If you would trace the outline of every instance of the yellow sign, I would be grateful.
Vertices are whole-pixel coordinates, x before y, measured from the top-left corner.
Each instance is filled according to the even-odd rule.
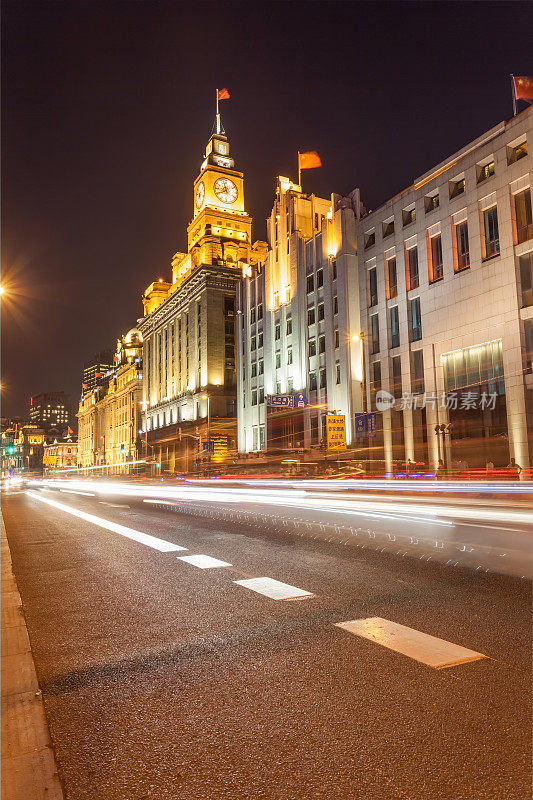
[[[43,464],[53,466],[55,466],[57,462],[57,456],[53,455],[47,455],[43,457]]]
[[[344,415],[340,415],[326,414],[326,431],[327,449],[334,450],[346,449],[347,445],[346,440],[345,417]]]

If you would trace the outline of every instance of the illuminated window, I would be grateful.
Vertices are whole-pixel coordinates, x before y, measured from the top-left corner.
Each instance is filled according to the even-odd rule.
[[[416,221],[416,209],[413,203],[412,205],[402,211],[403,227],[407,226]]]
[[[469,257],[469,241],[467,221],[465,220],[454,225],[453,247],[454,251],[454,271],[458,272],[463,270],[469,268],[470,264]]]
[[[428,255],[429,277],[430,284],[443,279],[443,265],[442,242],[441,234],[439,233],[432,236],[428,236]]]
[[[375,266],[367,271],[368,277],[368,303],[369,307],[375,306],[378,302],[377,279],[377,270]]]
[[[483,243],[484,259],[492,258],[500,253],[500,249],[498,223],[497,206],[495,205],[483,211]]]
[[[398,306],[394,306],[389,309],[390,340],[390,347],[393,348],[400,346],[399,318]]]
[[[522,307],[528,307],[533,305],[533,251],[532,251],[519,257],[520,280],[521,288],[521,303]]]
[[[513,198],[515,244],[519,244],[533,237],[533,233],[531,197],[530,188],[529,188],[515,194]]]
[[[450,182],[450,199],[452,199],[463,194],[466,188],[465,180],[464,176],[462,176]]]
[[[416,246],[406,250],[406,271],[407,287],[408,291],[417,288],[419,285],[419,274],[418,251]]]
[[[495,174],[495,165],[494,160],[491,160],[482,164],[478,164],[476,169],[477,173],[477,183],[481,183]]]
[[[387,299],[391,299],[397,296],[397,271],[396,258],[393,257],[386,260],[386,269],[387,295]]]
[[[425,213],[427,214],[434,210],[438,208],[440,203],[438,190],[429,194],[424,198],[425,209]]]

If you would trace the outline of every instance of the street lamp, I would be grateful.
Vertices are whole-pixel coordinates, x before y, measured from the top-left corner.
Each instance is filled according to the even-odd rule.
[[[208,437],[208,474],[210,474],[211,468],[211,424],[210,403],[210,399],[211,399],[209,394],[204,394],[201,398],[207,400],[207,415]]]

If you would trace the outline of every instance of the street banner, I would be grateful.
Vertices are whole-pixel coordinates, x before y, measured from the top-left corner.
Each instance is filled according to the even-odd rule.
[[[341,450],[347,448],[346,440],[345,417],[344,415],[340,415],[326,414],[326,434],[327,450]]]
[[[356,413],[355,416],[355,431],[356,437],[363,437],[366,432],[366,422],[364,413]]]
[[[368,437],[372,437],[376,435],[376,412],[372,412],[367,414],[367,427]]]

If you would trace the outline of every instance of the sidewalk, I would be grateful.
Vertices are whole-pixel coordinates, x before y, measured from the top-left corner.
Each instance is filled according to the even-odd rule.
[[[62,800],[63,794],[57,771],[42,699],[38,684],[20,597],[12,570],[11,559],[3,518],[1,518],[1,675],[2,679],[1,698],[1,800]]]

